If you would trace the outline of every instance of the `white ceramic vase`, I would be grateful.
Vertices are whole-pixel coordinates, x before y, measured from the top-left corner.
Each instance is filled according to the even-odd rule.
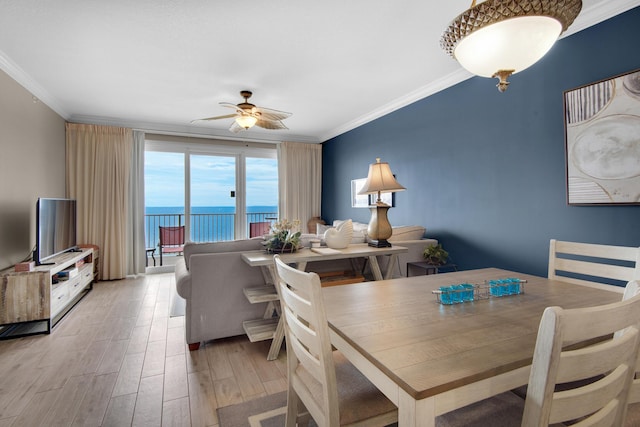
[[[325,232],[324,237],[327,247],[335,249],[340,249],[345,248],[351,243],[353,234],[353,227],[352,220],[350,219],[345,221],[337,227],[329,229]]]

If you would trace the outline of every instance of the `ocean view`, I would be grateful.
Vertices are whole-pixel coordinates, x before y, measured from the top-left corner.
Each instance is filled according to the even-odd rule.
[[[191,207],[191,231],[187,239],[196,242],[207,242],[234,239],[235,217],[235,206],[220,206],[208,207]],[[158,226],[173,226],[184,225],[185,221],[184,215],[185,207],[156,207],[146,206],[145,211],[145,238],[147,247],[156,247],[158,243]],[[247,211],[247,222],[257,222],[268,221],[277,215],[277,206],[248,206]]]

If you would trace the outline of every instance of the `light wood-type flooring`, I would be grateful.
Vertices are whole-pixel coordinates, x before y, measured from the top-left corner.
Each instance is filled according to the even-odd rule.
[[[173,272],[117,281],[99,282],[53,330],[51,334],[0,341],[0,427],[15,426],[218,426],[217,408],[286,390],[286,350],[281,350],[278,360],[270,362],[266,360],[270,341],[251,344],[245,336],[207,342],[196,351],[188,352],[184,337],[184,317],[169,317],[169,302],[174,280]]]

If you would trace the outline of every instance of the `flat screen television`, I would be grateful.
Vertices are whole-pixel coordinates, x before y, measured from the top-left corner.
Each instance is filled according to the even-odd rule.
[[[68,251],[77,249],[76,232],[76,200],[70,199],[46,198],[39,198],[36,207],[36,247],[34,253],[34,260],[38,265],[47,264],[47,260],[57,255]]]

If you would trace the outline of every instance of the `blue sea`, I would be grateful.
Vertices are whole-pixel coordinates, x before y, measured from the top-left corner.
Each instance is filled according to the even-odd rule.
[[[234,239],[235,218],[236,206],[219,206],[215,207],[191,207],[191,232],[187,239],[196,242],[208,242]],[[184,207],[145,207],[145,238],[147,247],[156,247],[158,242],[158,226],[176,226],[185,224]],[[277,206],[248,206],[247,211],[247,222],[258,222],[269,221],[277,217]]]

